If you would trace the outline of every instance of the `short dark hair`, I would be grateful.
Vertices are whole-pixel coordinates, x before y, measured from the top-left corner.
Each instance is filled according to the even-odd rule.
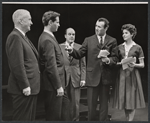
[[[124,24],[121,29],[123,32],[124,29],[128,30],[132,35],[133,33],[132,39],[134,39],[137,33],[137,30],[135,26],[131,24]]]
[[[52,20],[53,23],[56,19],[56,17],[59,17],[61,15],[59,13],[52,11],[48,11],[44,13],[42,19],[43,25],[46,26],[48,25],[49,20]]]
[[[104,28],[109,27],[109,21],[105,18],[100,18],[96,21],[100,21],[98,22],[103,21],[105,23]]]

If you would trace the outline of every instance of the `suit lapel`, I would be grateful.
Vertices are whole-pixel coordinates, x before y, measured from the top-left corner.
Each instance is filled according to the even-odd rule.
[[[61,46],[63,54],[64,57],[69,60],[69,59],[66,49],[65,51],[66,44],[64,43],[62,44],[61,45]]]
[[[36,49],[30,40],[25,37],[21,32],[16,29],[13,29],[18,32],[20,36],[24,39],[31,48],[32,49],[34,53],[38,60],[38,53]]]
[[[35,54],[38,60],[38,53],[36,49],[30,40],[24,36],[23,37],[28,44],[31,48]]]
[[[94,35],[93,39],[93,43],[100,49],[101,49],[101,46],[98,39],[97,35]]]
[[[109,38],[107,34],[104,41],[104,45],[103,43],[102,48],[105,46],[107,46],[105,45],[109,42]]]
[[[62,51],[60,46],[55,37],[50,34],[46,32],[42,32],[45,33],[48,35],[49,35],[50,38],[57,43],[60,50]],[[62,53],[62,52],[61,51],[61,53]]]

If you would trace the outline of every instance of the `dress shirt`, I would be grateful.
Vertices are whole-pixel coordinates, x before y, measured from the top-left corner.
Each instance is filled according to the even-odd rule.
[[[125,41],[122,45],[124,45],[125,49],[125,58],[127,58],[129,51],[133,45],[137,45],[136,44],[133,40],[132,42],[128,47]]]
[[[44,32],[46,32],[54,37],[55,37],[53,33],[49,31],[44,29]]]
[[[102,44],[104,44],[104,39],[105,41],[106,34],[105,34],[102,36],[97,35],[99,42],[100,44],[101,42],[100,43],[101,40],[101,36],[102,38]]]
[[[19,31],[25,36],[25,34],[22,30],[17,27],[14,27]]]

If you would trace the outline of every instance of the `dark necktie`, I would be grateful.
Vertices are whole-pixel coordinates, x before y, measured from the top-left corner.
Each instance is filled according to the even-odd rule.
[[[25,34],[25,38],[28,43],[36,53],[37,54],[38,54],[36,49],[32,43]]]
[[[73,57],[69,55],[69,52],[68,54],[68,58],[70,62],[72,61]],[[73,43],[68,44],[71,46],[72,44]]]
[[[102,47],[103,44],[103,39],[101,35],[100,38],[100,42],[99,42]]]
[[[32,43],[28,38],[25,34],[25,36],[26,40],[31,47],[35,49],[34,45]]]

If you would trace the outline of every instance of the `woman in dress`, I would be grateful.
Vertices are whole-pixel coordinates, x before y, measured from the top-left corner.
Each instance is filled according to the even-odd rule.
[[[117,66],[119,66],[119,72],[117,78],[115,89],[113,105],[114,108],[120,109],[124,109],[127,120],[128,121],[132,121],[134,117],[135,113],[135,109],[139,108],[143,108],[145,107],[145,103],[144,98],[142,87],[140,75],[138,69],[144,67],[144,56],[143,52],[142,47],[133,41],[133,40],[136,35],[137,31],[134,25],[130,24],[125,24],[124,26],[123,24],[121,31],[122,29],[123,34],[122,36],[124,40],[124,43],[120,44],[118,47],[118,55],[120,62],[117,63]],[[135,62],[129,63],[126,65],[128,66],[127,68],[123,70],[121,60],[124,59],[128,58],[129,57],[133,57],[135,60]]]

